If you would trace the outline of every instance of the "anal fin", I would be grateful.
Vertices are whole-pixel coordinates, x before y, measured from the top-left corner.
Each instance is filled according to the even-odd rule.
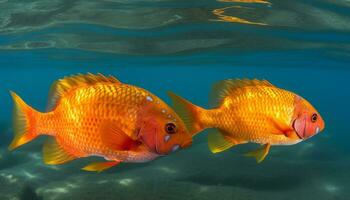
[[[89,171],[100,172],[110,168],[119,164],[121,162],[119,161],[107,161],[105,162],[94,162],[89,164],[82,168],[82,170]]]
[[[224,132],[217,129],[210,129],[208,135],[208,146],[212,153],[218,153],[226,150],[236,145],[241,144],[246,142],[243,141],[239,141],[232,138],[228,136]]]
[[[270,149],[271,144],[266,144],[256,150],[251,152],[246,153],[245,156],[252,157],[254,157],[256,159],[257,163],[259,163],[263,161],[267,155]]]
[[[48,138],[44,145],[43,150],[43,157],[44,163],[51,165],[55,165],[62,164],[78,158],[73,155],[71,155],[64,150],[57,142],[54,138]]]

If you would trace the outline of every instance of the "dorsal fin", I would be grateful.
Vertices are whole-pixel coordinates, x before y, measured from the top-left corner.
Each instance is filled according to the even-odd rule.
[[[114,77],[110,75],[107,77],[99,73],[97,74],[86,73],[88,74],[80,74],[69,76],[67,76],[54,82],[49,93],[49,100],[48,104],[47,111],[49,111],[53,110],[56,106],[59,100],[64,94],[73,89],[83,86],[90,85],[94,85],[98,83],[115,83],[117,84],[122,83]]]
[[[230,95],[233,95],[233,93],[238,92],[242,89],[246,87],[259,86],[271,87],[275,87],[275,86],[266,80],[248,79],[229,79],[221,81],[220,81],[213,86],[212,91],[210,97],[210,105],[215,107],[220,106],[224,98]]]

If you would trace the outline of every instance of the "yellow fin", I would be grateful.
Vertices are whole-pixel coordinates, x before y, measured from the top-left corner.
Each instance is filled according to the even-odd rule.
[[[239,142],[224,135],[226,134],[222,133],[223,132],[216,129],[210,129],[208,135],[208,146],[212,153],[218,153],[226,150],[238,144],[244,143],[246,142]]]
[[[106,162],[94,162],[89,164],[82,168],[82,170],[88,171],[92,171],[99,172],[103,171],[112,167],[119,164],[121,162],[119,161],[108,161]]]
[[[168,94],[172,101],[172,106],[176,112],[182,120],[186,126],[187,130],[192,134],[190,135],[194,135],[198,133],[204,128],[200,120],[199,111],[203,112],[206,110],[195,105],[181,97],[169,91]]]
[[[51,165],[54,165],[63,164],[72,160],[76,159],[77,157],[74,156],[69,154],[60,146],[59,145],[54,138],[48,138],[44,145],[43,150],[43,157],[44,163]]]
[[[232,95],[234,95],[235,92],[239,92],[242,88],[246,87],[255,86],[259,86],[276,87],[270,83],[266,80],[248,79],[228,79],[226,80],[220,81],[213,86],[212,91],[210,97],[210,105],[216,107],[220,105],[225,97]]]
[[[259,163],[263,161],[267,155],[269,151],[271,145],[270,144],[266,144],[256,150],[251,152],[246,153],[245,155],[249,157],[254,157],[256,159],[257,163]]]
[[[36,117],[39,113],[29,106],[15,93],[11,91],[11,95],[13,99],[14,104],[13,115],[13,126],[14,138],[9,146],[9,150],[12,150],[20,146],[29,142],[38,136],[38,133],[36,133]]]
[[[83,86],[90,85],[94,85],[98,83],[115,83],[117,84],[122,83],[114,77],[112,76],[105,76],[101,74],[94,74],[88,73],[86,74],[79,74],[65,77],[62,79],[57,80],[51,87],[51,89],[49,95],[49,99],[48,106],[47,110],[49,111],[53,110],[56,106],[60,98],[66,93],[72,90],[73,89]]]

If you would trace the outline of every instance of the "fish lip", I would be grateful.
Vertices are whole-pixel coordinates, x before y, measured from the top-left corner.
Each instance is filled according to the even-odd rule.
[[[296,118],[293,122],[292,126],[295,132],[299,139],[303,140],[303,137],[300,135],[299,134],[295,127],[295,121],[297,120]],[[305,132],[305,127],[304,130]]]

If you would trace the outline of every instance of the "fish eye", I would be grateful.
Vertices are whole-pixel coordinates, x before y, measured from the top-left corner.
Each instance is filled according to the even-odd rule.
[[[165,131],[169,134],[173,134],[177,132],[177,128],[175,124],[173,123],[167,123],[165,126]]]
[[[313,123],[317,121],[318,117],[318,116],[315,112],[311,117],[311,122],[313,122]]]

